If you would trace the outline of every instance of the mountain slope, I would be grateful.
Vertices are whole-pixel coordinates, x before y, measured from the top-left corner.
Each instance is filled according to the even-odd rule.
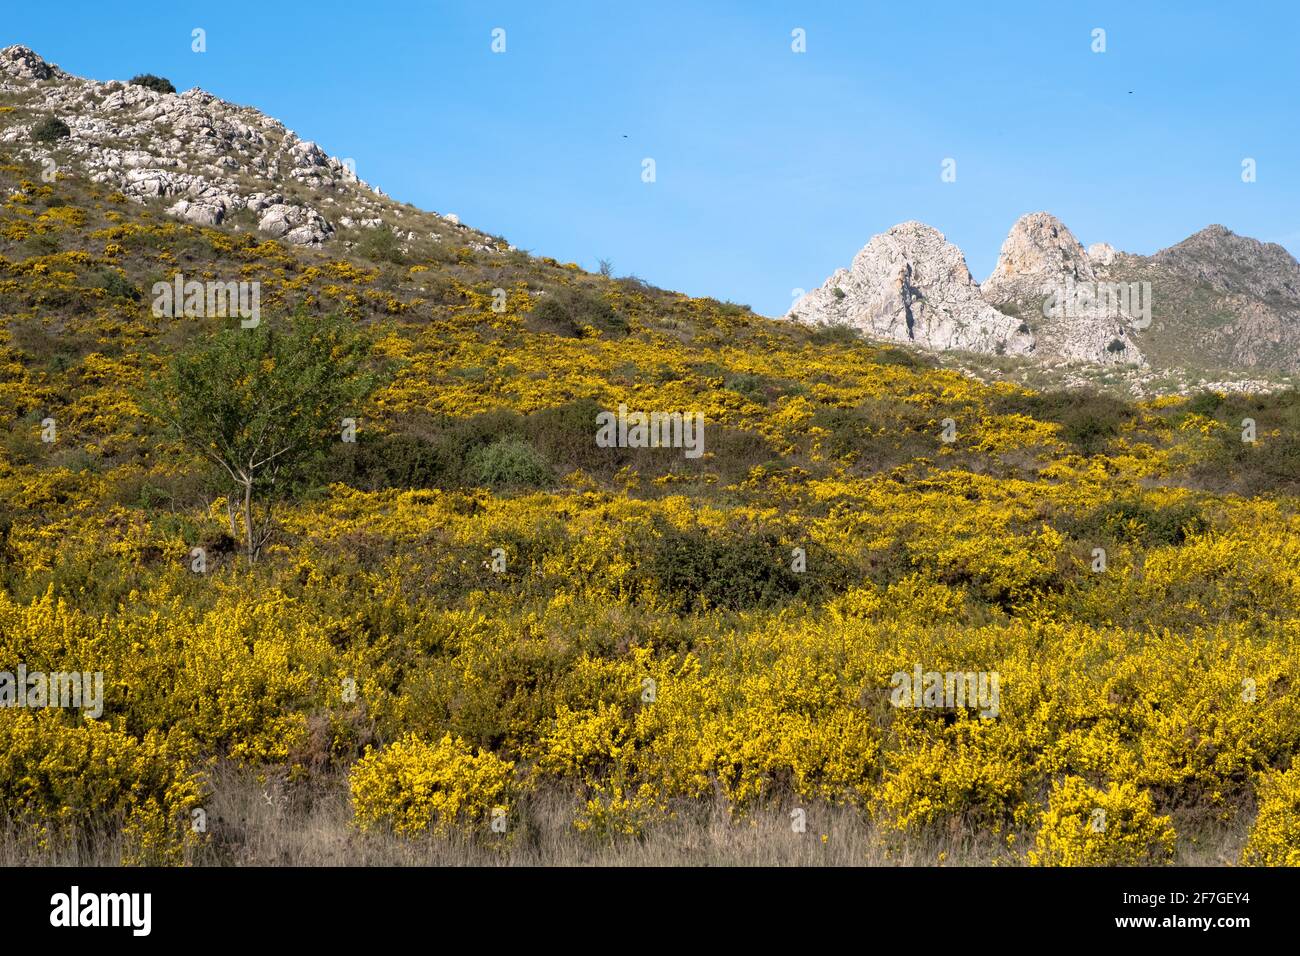
[[[0,139],[25,160],[74,165],[93,181],[113,187],[131,200],[162,200],[169,215],[202,225],[227,224],[299,245],[319,245],[337,237],[353,242],[360,231],[387,223],[403,241],[440,241],[459,231],[458,242],[485,249],[497,247],[498,240],[461,228],[456,220],[423,213],[393,201],[357,178],[353,168],[254,109],[231,104],[197,88],[180,93],[165,93],[143,86],[114,81],[105,83],[75,77],[49,64],[27,47],[13,46],[0,50],[0,92],[10,108]],[[46,117],[66,123],[70,134],[48,145],[31,142],[32,128]]]
[[[672,847],[689,862],[860,863],[870,846],[898,858],[1017,865],[1079,839],[1098,800],[1159,823],[1148,837],[1089,843],[1089,858],[1117,863],[1270,862],[1292,851],[1252,817],[1300,754],[1300,704],[1300,628],[1300,399],[1201,395],[1140,405],[1085,391],[1032,393],[1003,381],[989,386],[913,351],[870,344],[846,328],[767,320],[738,305],[680,295],[527,254],[403,206],[403,237],[376,228],[302,244],[260,232],[237,211],[214,226],[170,215],[176,196],[129,196],[90,163],[101,141],[32,143],[34,88],[21,83],[0,92],[0,658],[39,671],[103,674],[102,710],[92,721],[74,708],[0,707],[0,792],[5,860],[171,863],[645,861],[646,846]],[[181,353],[246,334],[237,316],[153,308],[153,286],[177,280],[257,283],[264,331],[329,314],[366,333],[379,383],[346,414],[307,485],[282,492],[263,560],[241,559],[229,479],[141,407],[141,392]],[[876,257],[900,287],[880,315],[940,322],[943,289],[985,314],[960,255],[921,226]],[[631,413],[703,415],[701,456],[670,443],[598,443],[597,416],[625,405]],[[981,700],[906,702],[898,682],[917,672],[983,675]],[[838,825],[828,843],[789,832],[790,806]],[[764,812],[781,819],[784,844],[752,838]],[[299,201],[319,211],[339,192],[300,185]],[[1225,734],[1199,734],[1208,713],[1221,716]],[[285,192],[278,165],[258,187]],[[1258,675],[1258,696],[1240,694],[1244,675]],[[232,391],[249,369],[222,367]]]
[[[1283,247],[1236,235],[1221,226],[1211,226],[1178,244],[1148,257],[1121,254],[1098,272],[1103,279],[1124,283],[1150,282],[1152,290],[1152,326],[1134,333],[1139,345],[1163,367],[1245,372],[1263,375],[1300,372],[1300,265]]]

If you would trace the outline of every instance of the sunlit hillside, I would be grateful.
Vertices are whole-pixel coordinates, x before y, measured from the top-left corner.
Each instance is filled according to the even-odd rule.
[[[0,793],[7,860],[181,863],[639,859],[647,847],[700,862],[1300,863],[1300,527],[1300,397],[1199,395],[1131,404],[1104,395],[987,385],[901,350],[757,316],[742,305],[690,298],[498,245],[473,247],[448,225],[436,241],[404,242],[387,228],[318,248],[293,247],[241,227],[185,224],[69,172],[49,181],[10,154],[0,169],[0,668],[103,674],[102,714],[28,704],[0,711]],[[304,478],[256,487],[268,537],[253,556],[231,477],[147,407],[180,360],[217,339],[310,329],[327,316],[362,338],[371,387],[338,415],[337,432]],[[154,285],[183,280],[260,283],[261,326],[242,329],[239,318],[156,316]],[[702,446],[600,447],[597,416],[625,411],[703,416]],[[231,397],[276,377],[264,364],[229,375]]]

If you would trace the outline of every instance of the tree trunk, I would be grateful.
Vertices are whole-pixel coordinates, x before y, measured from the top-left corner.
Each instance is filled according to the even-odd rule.
[[[243,517],[244,521],[246,550],[248,559],[250,565],[257,561],[257,549],[255,541],[255,535],[252,506],[252,479],[247,479],[244,483]]]

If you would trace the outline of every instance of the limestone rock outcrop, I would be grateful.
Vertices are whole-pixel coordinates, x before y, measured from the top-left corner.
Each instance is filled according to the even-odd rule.
[[[164,200],[164,211],[186,221],[207,226],[219,225],[243,211],[261,233],[291,243],[315,246],[333,239],[336,233],[335,221],[369,225],[402,220],[402,207],[356,176],[353,164],[334,157],[258,110],[233,104],[197,88],[178,93],[161,93],[144,86],[114,81],[103,83],[76,77],[48,63],[27,47],[14,45],[0,50],[0,91],[15,95],[25,109],[0,120],[0,140],[25,159],[42,161],[52,156],[81,166],[92,181],[104,183],[137,202]],[[39,116],[55,116],[67,124],[71,135],[58,141],[56,149],[31,141],[31,127]],[[464,241],[473,248],[496,250],[498,243],[467,229]],[[12,121],[15,115],[30,117],[30,121]]]
[[[1088,252],[1058,218],[1046,212],[1034,212],[1018,218],[1004,241],[994,270],[979,288],[986,302],[1019,315],[1035,332],[1039,355],[1102,365],[1143,364],[1143,357],[1130,332],[1141,294],[1135,301],[1128,287],[1121,289],[1099,279]]]
[[[998,311],[985,302],[960,250],[932,227],[910,220],[872,238],[856,255],[849,269],[838,269],[820,288],[810,291],[794,303],[787,317],[814,324],[851,326],[875,338],[916,345],[931,350],[957,349],[993,354],[1028,354],[1034,350],[1034,339],[1019,320]]]

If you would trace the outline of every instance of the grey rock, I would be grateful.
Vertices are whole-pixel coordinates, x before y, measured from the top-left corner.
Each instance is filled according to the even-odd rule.
[[[223,199],[204,199],[193,201],[182,199],[168,208],[167,213],[200,225],[213,226],[219,225],[225,217],[227,206]]]
[[[1018,313],[1035,332],[1039,358],[1052,357],[1101,365],[1143,364],[1143,356],[1128,329],[1132,318],[1116,306],[1115,298],[1107,298],[1087,253],[1069,230],[1054,216],[1043,211],[1022,216],[1012,227],[1002,247],[994,270],[980,287],[984,299],[1002,309]]]
[[[56,74],[56,70],[26,46],[14,45],[0,50],[0,72],[15,79],[44,81],[51,78]]]
[[[873,337],[938,350],[958,349],[993,354],[1028,354],[1034,350],[1034,340],[1017,319],[996,310],[984,301],[960,250],[930,226],[910,220],[872,238],[855,257],[849,269],[839,269],[820,287],[800,297],[786,317],[818,325],[847,325]]]
[[[1087,246],[1087,258],[1095,270],[1102,267],[1111,265],[1116,259],[1119,253],[1114,247],[1107,243],[1100,242]]]

